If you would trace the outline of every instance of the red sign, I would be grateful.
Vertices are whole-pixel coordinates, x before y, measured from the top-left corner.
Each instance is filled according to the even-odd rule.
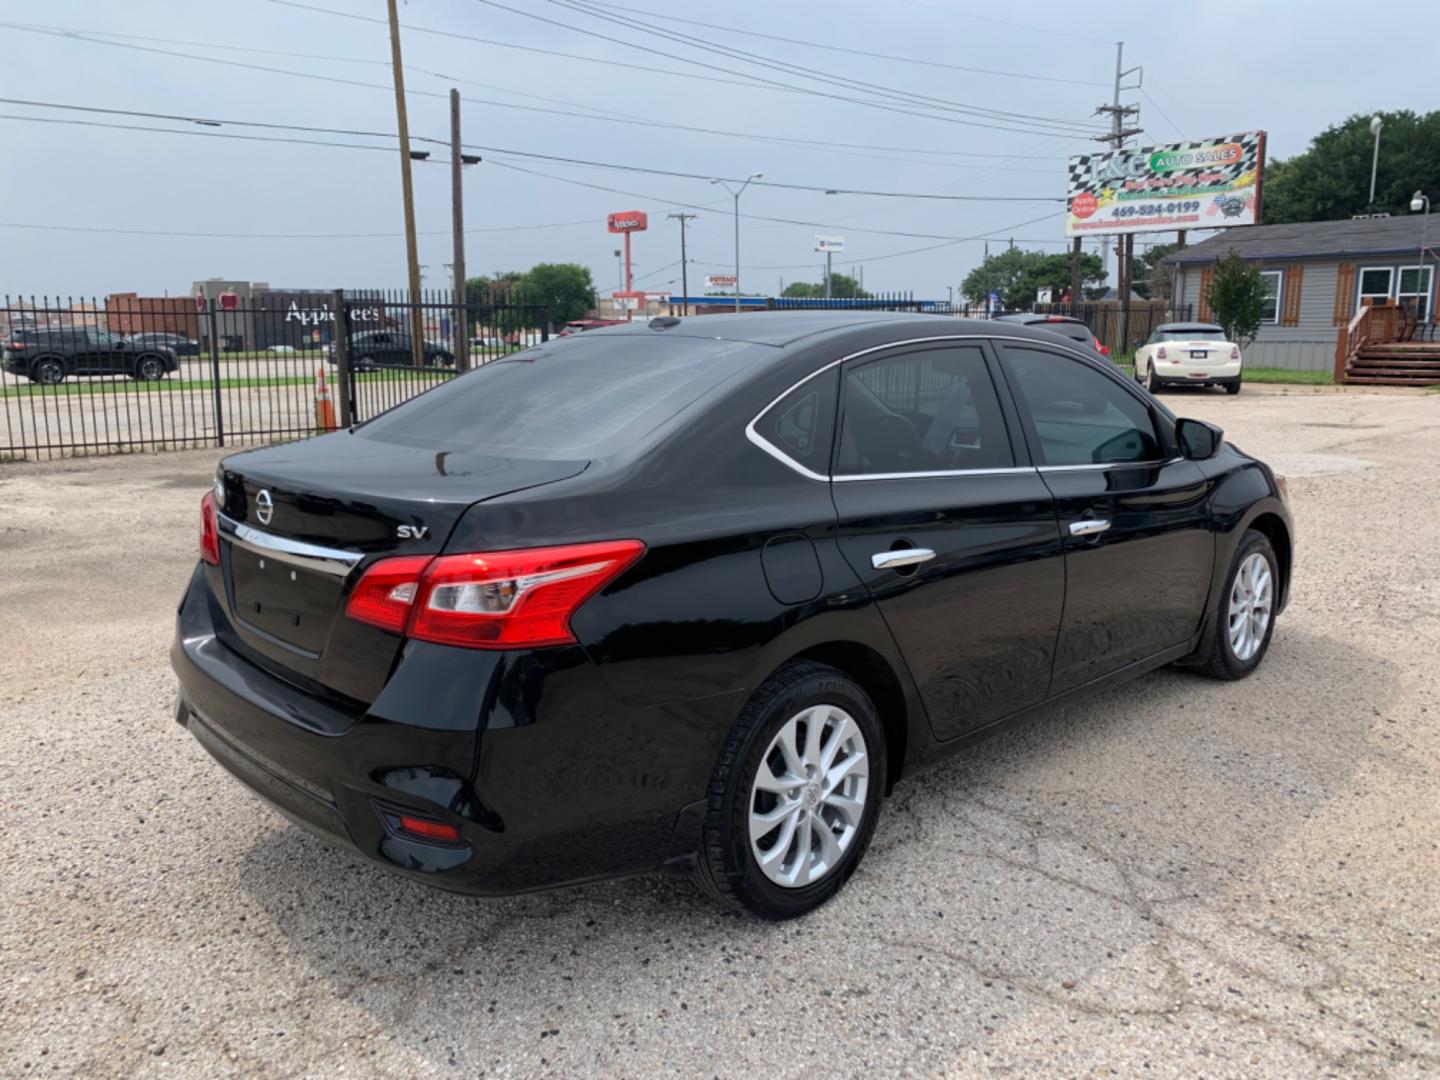
[[[202,294],[195,294],[194,300],[197,311],[204,312],[206,305],[206,297]]]
[[[1094,214],[1098,207],[1096,196],[1092,193],[1082,192],[1073,197],[1070,204],[1070,212],[1075,216],[1082,219],[1087,218]]]
[[[239,298],[238,294],[230,291],[226,291],[219,294],[218,298],[222,309],[227,311],[234,310],[238,307]]]
[[[645,231],[648,227],[648,215],[642,211],[635,210],[608,214],[607,225],[609,233],[626,233],[638,231]]]

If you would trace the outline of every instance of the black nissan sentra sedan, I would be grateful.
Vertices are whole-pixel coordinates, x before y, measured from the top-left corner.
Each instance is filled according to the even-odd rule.
[[[895,782],[1008,719],[1174,662],[1224,680],[1246,677],[1263,659],[1289,587],[1294,547],[1284,482],[1205,422],[1179,419],[1092,352],[1039,329],[920,315],[833,311],[662,318],[570,336],[489,363],[346,432],[226,457],[202,503],[200,559],[180,606],[172,661],[179,678],[178,718],[220,763],[292,819],[387,866],[446,889],[495,895],[666,868],[687,869],[719,900],[776,919],[808,912],[834,894],[857,867]]]

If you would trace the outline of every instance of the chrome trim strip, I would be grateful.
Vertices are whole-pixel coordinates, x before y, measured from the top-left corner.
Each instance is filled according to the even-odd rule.
[[[755,431],[755,423],[782,399],[807,382],[840,364],[875,352],[912,345],[950,341],[1019,341],[1070,353],[1088,361],[1094,356],[1059,342],[1039,341],[1027,336],[987,333],[967,333],[939,335],[888,342],[845,355],[811,372],[790,386],[765,405],[745,427],[746,437],[759,448],[807,479],[823,482],[868,479],[886,479],[902,477],[948,476],[1007,472],[1021,473],[1031,471],[1033,467],[1019,467],[1009,470],[959,470],[936,473],[879,474],[869,476],[828,476],[817,473],[798,463]]]
[[[1164,461],[1137,461],[1066,465],[1046,465],[1038,466],[1038,470],[1042,473],[1114,469],[1119,468],[1159,468],[1179,463],[1186,460],[1182,457],[1175,457]]]
[[[363,553],[325,547],[274,535],[254,528],[216,512],[219,533],[233,544],[259,555],[270,557],[305,569],[343,577],[364,557]]]
[[[985,468],[898,473],[858,474],[836,475],[830,478],[834,482],[849,482],[879,480],[901,480],[952,477],[963,476],[1012,475],[1034,474],[1037,470],[1032,466],[1019,467]]]

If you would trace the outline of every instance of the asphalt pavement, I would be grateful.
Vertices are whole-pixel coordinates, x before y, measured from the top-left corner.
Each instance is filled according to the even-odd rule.
[[[1217,683],[1171,669],[1022,723],[898,787],[863,865],[837,900],[807,919],[775,926],[719,911],[684,879],[649,877],[498,901],[433,892],[324,845],[254,800],[172,722],[173,681],[165,659],[176,601],[193,564],[199,508],[218,450],[0,465],[0,946],[0,1076],[981,1076],[1432,1077],[1440,1073],[1440,578],[1440,396],[1246,390],[1237,398],[1197,391],[1166,396],[1175,411],[1220,422],[1236,443],[1287,473],[1298,529],[1295,593],[1263,668],[1243,683]]]

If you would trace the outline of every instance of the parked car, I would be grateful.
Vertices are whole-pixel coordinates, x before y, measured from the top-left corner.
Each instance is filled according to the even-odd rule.
[[[178,357],[200,356],[200,343],[181,334],[166,332],[144,332],[130,335],[128,339],[133,348],[155,348],[166,349]]]
[[[1208,323],[1173,323],[1159,326],[1135,355],[1134,377],[1153,393],[1158,393],[1163,387],[1182,383],[1207,386],[1221,386],[1230,394],[1239,394],[1243,380],[1243,357],[1237,344],[1230,341],[1222,327]]]
[[[998,316],[996,321],[1016,323],[1047,330],[1083,344],[1092,348],[1101,355],[1110,356],[1110,348],[1103,344],[1084,321],[1071,317],[1050,314],[1032,313],[1017,313]]]
[[[273,344],[266,347],[265,351],[270,354],[279,355],[289,355],[297,353],[296,347],[288,344]]]
[[[557,337],[571,336],[578,333],[609,326],[622,325],[625,320],[597,319],[580,319],[567,322],[557,334]]]
[[[407,332],[392,330],[374,330],[353,334],[349,340],[349,354],[353,370],[364,371],[385,367],[412,365],[411,335]],[[427,366],[440,365],[454,365],[454,355],[447,347],[425,340],[422,344],[423,361]],[[327,358],[331,364],[337,362],[334,343],[326,346]]]
[[[1204,421],[1179,419],[1090,349],[1023,325],[848,310],[652,319],[556,340],[477,368],[348,431],[225,457],[200,508],[200,559],[179,608],[171,659],[179,680],[177,719],[230,771],[297,821],[389,868],[447,889],[493,895],[685,865],[721,901],[773,919],[803,914],[830,898],[857,867],[894,783],[1000,723],[1174,662],[1224,680],[1247,677],[1261,662],[1288,594],[1294,550],[1284,482]]]
[[[15,330],[4,346],[3,359],[5,370],[40,384],[55,385],[72,375],[126,375],[141,381],[159,380],[178,368],[178,361],[170,350],[153,346],[134,346],[122,336],[93,328],[65,327]]]

